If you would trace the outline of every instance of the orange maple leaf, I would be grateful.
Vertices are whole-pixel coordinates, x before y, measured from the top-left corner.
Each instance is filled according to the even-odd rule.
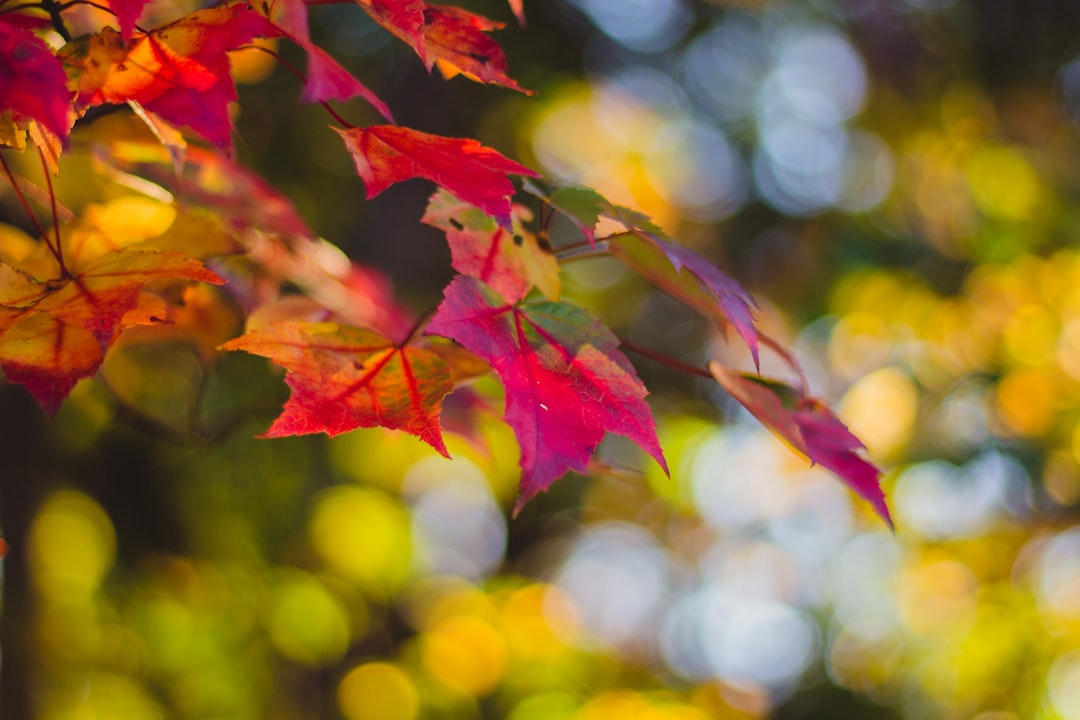
[[[69,73],[71,88],[77,92],[76,107],[78,111],[106,103],[118,104],[134,101],[173,125],[190,127],[218,147],[230,152],[232,124],[227,105],[238,98],[230,72],[228,53],[258,37],[273,37],[282,34],[268,20],[244,5],[232,5],[200,10],[146,34],[137,34],[126,45],[120,33],[110,28],[65,46],[58,55]]]
[[[429,350],[409,345],[398,345],[371,330],[325,322],[283,322],[266,326],[223,344],[220,349],[241,350],[269,358],[276,364],[287,369],[286,380],[293,391],[282,413],[262,436],[273,437],[324,432],[332,436],[357,428],[383,427],[402,430],[422,439],[448,458],[439,420],[442,400],[453,388],[451,374],[440,357]]]
[[[178,279],[222,283],[223,279],[197,261],[180,252],[155,252],[123,248],[107,252],[90,261],[77,272],[62,280],[42,280],[9,265],[0,265],[0,365],[9,380],[24,385],[50,415],[55,414],[78,380],[93,375],[102,363],[105,353],[126,327],[167,322],[168,308],[163,299],[143,290],[147,284],[157,280]]]

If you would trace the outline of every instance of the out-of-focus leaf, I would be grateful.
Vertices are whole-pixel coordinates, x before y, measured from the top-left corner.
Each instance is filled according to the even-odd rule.
[[[71,96],[63,66],[46,44],[27,29],[19,26],[11,18],[19,16],[3,15],[0,19],[0,88],[0,111],[11,111],[16,120],[32,120],[38,122],[61,140],[66,140],[72,123]]]
[[[767,427],[809,460],[830,470],[859,495],[869,502],[877,514],[893,529],[893,524],[880,484],[880,470],[857,453],[866,447],[822,402],[780,382],[733,371],[711,361],[709,370],[723,387]]]

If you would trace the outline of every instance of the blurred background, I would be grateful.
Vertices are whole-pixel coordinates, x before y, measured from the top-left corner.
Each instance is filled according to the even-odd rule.
[[[0,713],[6,718],[677,720],[785,718],[1080,719],[1080,213],[1080,5],[1068,0],[741,0],[525,0],[528,28],[516,27],[504,2],[460,4],[509,23],[496,37],[509,54],[511,75],[537,97],[426,74],[413,53],[349,4],[311,7],[314,37],[390,104],[400,122],[427,132],[473,136],[560,181],[582,183],[650,214],[676,238],[712,258],[760,299],[762,326],[795,350],[815,389],[864,440],[880,467],[898,531],[895,536],[834,478],[798,459],[713,385],[632,356],[651,391],[671,479],[617,441],[603,445],[595,477],[568,476],[509,521],[517,477],[516,447],[496,408],[473,437],[448,436],[452,463],[410,437],[376,430],[275,441],[258,440],[287,392],[265,361],[237,354],[208,360],[186,345],[128,347],[100,379],[81,383],[55,420],[48,421],[21,387],[0,386],[0,519],[7,542],[0,640]],[[435,304],[451,273],[444,239],[418,222],[431,185],[408,182],[369,202],[322,108],[296,108],[297,79],[270,65],[242,72],[238,156],[293,201],[315,231],[390,279],[402,304],[419,313]],[[711,358],[749,369],[746,349],[605,259],[568,264],[566,299],[591,307],[622,336],[697,364]],[[124,361],[140,354],[175,373],[149,391],[123,387]],[[338,109],[357,125],[377,121],[355,103]],[[784,374],[784,365],[766,356],[763,372]],[[556,242],[572,240],[572,228],[556,226]],[[198,432],[207,415],[217,417],[214,433]]]

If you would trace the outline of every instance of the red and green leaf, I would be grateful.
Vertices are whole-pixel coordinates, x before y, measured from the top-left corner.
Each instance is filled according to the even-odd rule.
[[[574,305],[547,302],[520,308],[508,302],[475,277],[459,276],[446,288],[444,300],[427,329],[429,333],[451,338],[491,364],[506,389],[505,421],[511,426],[521,447],[522,478],[515,513],[536,493],[543,491],[570,469],[586,474],[589,460],[607,431],[622,435],[637,443],[667,471],[650,409],[645,400],[647,391],[624,355],[618,349],[618,340],[598,319]]]
[[[783,383],[730,370],[712,361],[709,368],[714,377],[729,393],[766,426],[802,455],[834,473],[855,492],[871,504],[876,513],[893,529],[893,524],[880,483],[880,470],[860,455],[866,447],[821,401]]]
[[[494,218],[505,229],[512,231],[510,197],[515,191],[508,174],[536,176],[535,172],[472,139],[451,138],[424,133],[404,127],[383,125],[364,128],[335,129],[342,137],[354,160],[357,172],[365,184],[369,197],[375,197],[390,186],[402,181],[419,177],[427,179],[446,189],[456,197],[477,207]]]
[[[531,220],[531,212],[523,206],[515,205],[512,210],[513,232],[509,232],[497,224],[493,218],[473,206],[459,200],[445,190],[438,190],[431,198],[422,221],[446,232],[454,269],[463,274],[475,277],[485,282],[509,302],[516,302],[523,298],[534,285],[549,299],[557,301],[561,290],[558,262],[549,248],[523,227],[523,221]]]
[[[419,437],[443,455],[448,456],[442,437],[439,416],[442,400],[453,388],[450,372],[436,353],[410,345],[400,346],[370,330],[331,323],[286,322],[269,325],[225,343],[222,350],[241,350],[265,357],[287,370],[286,381],[292,392],[281,414],[262,437],[275,437],[323,432],[332,436],[358,428],[384,427],[404,431]]]

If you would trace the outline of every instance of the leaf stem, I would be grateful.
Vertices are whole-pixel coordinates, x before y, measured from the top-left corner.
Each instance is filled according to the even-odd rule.
[[[252,44],[248,44],[236,49],[255,49],[266,53],[273,57],[284,67],[292,73],[306,86],[308,82],[307,77],[293,65],[284,59],[280,54],[273,50],[263,46]],[[333,118],[347,129],[352,129],[356,127],[348,122],[325,101],[318,101]]]
[[[691,375],[709,379],[714,379],[712,375],[706,368],[689,364],[652,349],[627,340],[620,340],[622,346],[628,350],[678,371]]]
[[[56,2],[56,0],[42,0],[41,4],[41,8],[49,14],[53,27],[65,42],[70,42],[72,38],[70,33],[61,16],[61,13],[64,8],[62,4]]]
[[[402,348],[410,343],[413,339],[423,328],[430,320],[433,315],[437,312],[438,306],[429,309],[422,313],[401,342],[397,346]]]
[[[569,262],[600,257],[610,257],[610,252],[607,243],[598,241],[595,247],[591,246],[586,239],[559,247],[555,250],[556,257],[560,264],[565,264]]]
[[[45,229],[29,205],[24,194],[19,186],[4,157],[3,153],[0,153],[0,165],[12,186],[19,202],[59,265],[62,273],[62,277],[67,278],[71,277],[65,267],[58,247],[54,248]],[[46,176],[48,179],[48,173],[46,169]]]
[[[57,261],[63,277],[72,277],[65,265],[60,233],[57,203],[49,169],[44,152],[40,148],[38,149],[50,201],[50,206],[53,224],[53,229],[55,245],[55,249],[53,253]]]

